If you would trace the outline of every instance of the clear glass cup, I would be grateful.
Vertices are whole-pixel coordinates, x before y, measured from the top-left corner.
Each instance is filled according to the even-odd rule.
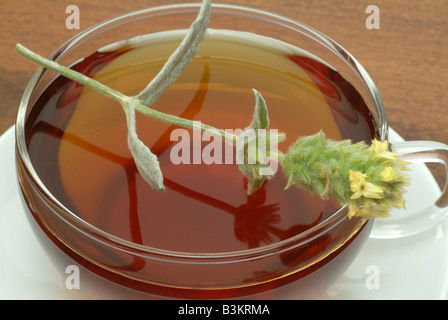
[[[30,223],[53,262],[63,270],[72,263],[83,267],[83,282],[79,291],[87,297],[100,298],[207,298],[308,299],[318,298],[343,274],[353,260],[372,230],[373,218],[366,222],[357,218],[348,219],[346,206],[334,213],[331,217],[305,232],[283,241],[253,249],[234,252],[204,254],[168,251],[136,244],[107,233],[87,223],[68,210],[49,192],[36,173],[27,152],[26,141],[26,122],[31,108],[46,86],[55,78],[55,74],[44,69],[39,69],[28,84],[20,104],[16,125],[17,173]],[[283,41],[307,51],[320,58],[340,72],[359,92],[373,115],[377,136],[381,139],[388,139],[388,127],[386,113],[381,97],[374,83],[362,66],[342,47],[318,31],[291,19],[255,9],[231,5],[213,4],[210,22],[210,28],[250,32]],[[63,45],[51,55],[50,59],[67,66],[109,44],[144,34],[187,28],[195,18],[199,9],[196,3],[164,6],[138,11],[104,22],[81,33]],[[448,192],[446,187],[438,200],[420,213],[401,219],[375,221],[375,237],[386,238],[401,237],[423,231],[440,222],[448,212]],[[438,162],[448,165],[448,146],[434,142],[403,142],[393,146],[396,152],[403,154],[407,160],[414,162]]]

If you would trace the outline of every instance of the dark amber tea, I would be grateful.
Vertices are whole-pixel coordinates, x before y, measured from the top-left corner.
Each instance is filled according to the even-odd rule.
[[[333,200],[324,201],[299,188],[284,189],[287,182],[280,170],[250,197],[246,194],[247,182],[235,164],[196,162],[173,164],[173,149],[181,140],[171,134],[178,128],[138,114],[137,131],[141,139],[160,160],[166,191],[156,192],[140,177],[128,148],[125,112],[119,104],[90,89],[59,76],[43,92],[29,115],[26,125],[26,140],[31,160],[39,177],[57,200],[81,219],[115,237],[143,246],[163,251],[197,254],[227,254],[274,245],[308,230],[333,215],[341,207]],[[300,136],[313,134],[322,129],[329,138],[370,141],[376,134],[372,117],[360,94],[335,70],[323,61],[299,49],[276,40],[239,32],[209,30],[199,52],[180,77],[153,106],[156,110],[205,123],[223,129],[244,129],[251,121],[255,103],[252,88],[258,90],[264,97],[269,108],[270,127],[286,133],[287,140],[278,145],[283,152]],[[188,263],[183,267],[190,272],[184,286],[181,273],[137,258],[129,259],[107,253],[91,245],[88,239],[71,238],[72,246],[56,237],[51,237],[54,242],[77,261],[103,276],[131,287],[165,296],[186,297],[236,297],[284,286],[321,270],[321,281],[325,282],[325,275],[339,270],[337,256],[352,240],[340,244],[337,250],[312,264],[306,261],[337,239],[350,222],[346,221],[327,234],[283,254],[274,262],[253,260],[242,268],[224,268],[217,274],[207,275],[207,270],[190,271]],[[71,67],[122,93],[131,96],[139,93],[157,73],[182,39],[184,32],[174,30],[104,47]],[[149,281],[146,287],[138,283],[139,279],[119,275],[122,270],[139,273],[165,275],[166,279],[179,277],[179,286],[164,285],[165,280]],[[214,138],[201,136],[199,149],[191,147],[191,158],[202,159],[197,153],[209,147]],[[220,277],[235,279],[230,289],[220,287]],[[35,216],[41,227],[45,232],[48,222]],[[96,255],[101,263],[92,263],[85,256]],[[196,271],[200,280],[194,285]],[[242,269],[246,269],[247,276],[241,276]],[[304,266],[295,268],[299,260]],[[99,264],[107,265],[104,269],[98,268]],[[188,131],[191,138],[196,132]]]

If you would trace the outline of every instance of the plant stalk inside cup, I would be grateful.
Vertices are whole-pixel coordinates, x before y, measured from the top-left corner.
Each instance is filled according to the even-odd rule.
[[[150,107],[178,77],[196,54],[207,31],[211,6],[210,1],[204,0],[198,15],[182,42],[157,75],[138,95],[128,96],[114,90],[82,74],[39,56],[18,43],[16,47],[17,52],[44,67],[91,88],[120,103],[126,115],[128,131],[128,145],[140,174],[154,190],[164,191],[163,177],[157,157],[138,137],[136,128],[135,111],[164,122],[182,127],[201,131],[221,139],[237,148],[237,154],[244,154],[243,161],[237,164],[241,172],[247,177],[248,183],[247,193],[252,194],[276,173],[269,169],[269,162],[278,161],[288,181],[286,188],[293,186],[301,186],[325,199],[331,196],[342,205],[347,205],[349,209],[348,217],[359,216],[367,219],[371,217],[389,217],[391,208],[405,208],[405,201],[403,196],[409,177],[406,173],[408,163],[400,159],[399,155],[389,150],[388,141],[373,140],[370,147],[363,142],[353,143],[349,140],[337,141],[327,139],[322,131],[311,136],[299,137],[286,153],[268,148],[284,140],[285,135],[274,130],[269,130],[269,117],[266,101],[257,90],[253,89],[255,96],[255,111],[251,122],[241,135],[236,135],[224,130],[155,110]],[[259,150],[272,150],[268,154]],[[253,132],[257,133],[254,138]]]

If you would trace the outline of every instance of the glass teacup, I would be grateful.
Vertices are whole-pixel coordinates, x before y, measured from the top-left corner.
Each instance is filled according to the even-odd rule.
[[[27,119],[40,94],[55,77],[53,73],[40,69],[32,78],[21,101],[16,126],[17,170],[25,207],[30,213],[29,220],[55,264],[63,272],[68,265],[82,265],[82,282],[79,291],[87,297],[109,298],[236,298],[273,299],[316,299],[327,290],[349,266],[368,237],[375,222],[375,237],[400,237],[423,231],[439,222],[447,215],[448,195],[446,187],[439,199],[421,213],[398,219],[365,221],[359,218],[348,219],[346,206],[336,211],[328,218],[311,228],[285,240],[251,249],[228,252],[204,253],[171,251],[137,244],[104,231],[85,221],[65,207],[47,188],[35,171],[27,149]],[[210,28],[247,32],[278,40],[311,53],[339,72],[358,92],[371,112],[377,139],[388,140],[388,128],[385,110],[379,93],[372,80],[360,64],[337,43],[313,29],[293,20],[260,10],[228,5],[213,5]],[[142,10],[107,21],[83,32],[63,45],[49,58],[63,65],[69,65],[110,44],[144,34],[187,28],[198,12],[199,5],[173,5]],[[395,151],[404,155],[406,160],[418,162],[440,162],[446,165],[448,157],[448,146],[433,142],[405,142],[392,145]]]

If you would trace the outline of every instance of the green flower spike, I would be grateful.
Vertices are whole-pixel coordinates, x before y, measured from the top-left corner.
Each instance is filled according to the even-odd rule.
[[[288,180],[287,188],[293,185],[304,186],[310,193],[317,194],[324,199],[331,196],[340,203],[349,207],[349,217],[358,216],[365,218],[374,217],[384,218],[390,216],[391,208],[405,208],[405,200],[403,196],[405,192],[405,187],[409,185],[409,175],[404,172],[409,171],[408,162],[400,159],[398,154],[388,151],[388,141],[373,140],[370,147],[363,142],[352,144],[349,140],[337,141],[326,139],[323,131],[314,135],[301,138],[289,149],[283,160],[283,171]]]

